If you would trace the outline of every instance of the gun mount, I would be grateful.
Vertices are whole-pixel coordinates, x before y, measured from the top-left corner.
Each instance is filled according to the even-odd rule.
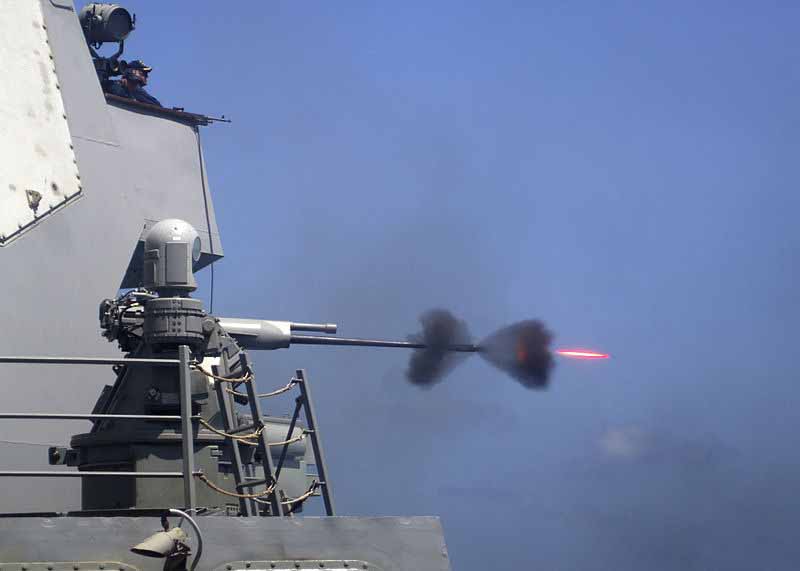
[[[78,14],[69,1],[6,0],[0,27],[0,54],[5,80],[0,86],[0,104],[9,127],[0,133],[0,146],[8,168],[0,172],[0,242],[4,271],[0,292],[7,301],[0,341],[9,353],[48,357],[0,357],[9,384],[6,405],[28,411],[29,388],[38,385],[36,397],[56,395],[59,412],[0,412],[7,439],[25,435],[24,420],[91,422],[91,428],[72,437],[69,446],[49,449],[50,470],[2,470],[4,514],[0,514],[0,565],[4,569],[52,570],[71,569],[157,569],[142,553],[167,555],[167,569],[183,568],[169,557],[187,544],[180,532],[141,541],[159,529],[159,517],[168,509],[196,515],[271,516],[198,518],[206,540],[203,569],[450,569],[443,534],[438,517],[349,517],[293,518],[320,495],[328,516],[336,513],[308,376],[300,369],[286,385],[267,393],[256,393],[255,371],[247,352],[301,344],[406,348],[425,357],[420,375],[441,373],[443,356],[473,353],[496,357],[491,343],[474,344],[458,335],[428,335],[405,341],[339,338],[336,325],[209,316],[200,300],[193,299],[194,273],[224,256],[206,170],[200,129],[217,119],[103,93],[110,77],[124,73],[123,49],[136,20],[119,5],[91,4]],[[541,358],[533,383],[541,383],[550,363],[543,332],[534,351],[512,334],[498,363]],[[294,407],[287,418],[263,414],[261,400],[295,392]],[[101,333],[126,355],[83,356],[104,353],[97,340],[96,304],[112,290],[126,293],[100,303]],[[103,386],[90,413],[63,413],[91,401]],[[106,42],[118,45],[113,56],[100,56],[99,47]],[[38,478],[48,478],[47,493],[39,493]],[[9,362],[25,366],[24,376],[15,374]],[[145,166],[120,174],[120,164]],[[73,510],[78,494],[76,483],[81,482],[80,509]],[[82,280],[64,280],[79,268]],[[55,391],[69,385],[68,399]],[[64,434],[61,424],[50,433]]]
[[[301,370],[287,386],[264,396],[253,391],[255,373],[245,350],[271,350],[302,344],[384,347],[426,349],[429,344],[411,341],[386,341],[305,335],[296,332],[336,333],[337,325],[218,317],[206,314],[201,301],[189,297],[196,285],[193,273],[202,247],[198,232],[188,222],[170,218],[152,226],[144,238],[143,286],[100,304],[100,323],[103,335],[127,353],[126,360],[145,360],[142,366],[117,366],[115,383],[104,388],[91,414],[96,415],[91,432],[73,436],[70,450],[51,450],[51,461],[77,467],[85,476],[81,503],[84,510],[162,510],[175,505],[197,506],[242,515],[283,515],[301,511],[303,502],[321,489],[329,516],[334,514],[330,481],[327,477],[305,374]],[[151,473],[161,470],[181,472],[198,475],[206,486],[189,490],[173,479],[104,478],[97,483],[91,473],[99,471]],[[298,385],[301,391],[291,420],[262,416],[258,403],[259,398],[281,393]],[[173,421],[182,415],[189,415],[193,432],[188,441]],[[462,344],[443,347],[446,351],[477,352],[478,345]],[[179,364],[179,372],[147,362],[163,358]],[[236,409],[236,405],[251,405],[249,416]],[[297,423],[303,408],[307,426]],[[308,465],[315,465],[317,474],[307,474]],[[192,465],[186,467],[185,456],[191,457]]]

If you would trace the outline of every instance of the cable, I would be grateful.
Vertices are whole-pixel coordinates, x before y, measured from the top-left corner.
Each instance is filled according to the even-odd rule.
[[[297,381],[293,380],[285,386],[270,392],[257,394],[255,396],[258,398],[267,398],[279,395],[288,391],[292,389],[297,383]],[[248,397],[247,393],[243,393],[230,389],[225,388],[226,392],[227,392],[236,396],[244,397]]]
[[[252,439],[258,438],[265,429],[266,427],[262,426],[252,433],[243,435],[228,433],[213,426],[204,419],[202,418],[198,418],[199,423],[209,430],[219,435],[236,440],[240,440],[242,444],[253,446],[257,446],[257,444],[249,441]],[[286,440],[275,442],[269,442],[268,446],[281,446],[291,444],[303,440],[306,436],[306,432],[304,431],[299,435]]]
[[[249,434],[244,435],[227,433],[214,427],[204,419],[200,417],[199,421],[204,427],[219,435],[236,440],[250,440],[259,437],[265,428],[265,426],[262,426],[253,432]],[[254,444],[249,442],[248,442],[248,444]]]
[[[248,370],[243,376],[236,378],[228,378],[216,375],[205,369],[197,363],[192,363],[191,366],[194,369],[202,373],[208,377],[221,382],[233,383],[248,382],[252,381],[253,377],[252,373]]]
[[[209,314],[213,314],[214,294],[214,264],[213,261],[210,265],[211,278],[210,289],[210,305]]]
[[[282,446],[294,443],[299,441],[305,439],[307,434],[304,430],[300,435],[286,440],[275,442],[268,442],[269,446]]]
[[[271,494],[274,490],[274,484],[270,485],[267,489],[262,492],[250,494],[244,494],[228,491],[218,486],[212,482],[203,474],[199,474],[196,476],[209,487],[217,492],[227,496],[245,499],[253,499],[257,501],[260,498]]]
[[[290,498],[280,502],[283,505],[290,505],[304,501],[313,495],[319,485],[317,481],[314,480],[308,490],[303,494],[295,498]]]
[[[194,571],[197,564],[202,554],[203,548],[203,538],[199,527],[193,518],[187,513],[181,510],[169,508],[169,514],[181,516],[184,520],[188,521],[195,533],[198,545],[196,553],[191,564],[190,571]]]

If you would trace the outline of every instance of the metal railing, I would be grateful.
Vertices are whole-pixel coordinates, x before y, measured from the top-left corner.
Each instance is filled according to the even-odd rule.
[[[190,378],[191,379],[189,346],[181,345],[178,349],[178,359],[125,358],[69,357],[19,356],[0,356],[0,364],[116,365],[139,366],[177,366],[179,370],[180,404],[181,416],[173,415],[101,414],[39,413],[0,413],[0,419],[77,420],[154,420],[181,423],[182,443],[182,472],[177,472],[67,471],[0,471],[0,477],[122,477],[145,478],[182,478],[184,483],[184,504],[190,510],[196,509],[196,498],[195,477],[202,475],[202,471],[196,471],[194,467],[194,442],[192,422],[200,417],[192,415]]]

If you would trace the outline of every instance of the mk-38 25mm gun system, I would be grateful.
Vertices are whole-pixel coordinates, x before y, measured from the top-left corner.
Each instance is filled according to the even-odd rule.
[[[421,384],[440,377],[459,354],[478,353],[531,388],[545,386],[552,363],[548,332],[537,322],[520,322],[474,345],[460,322],[443,311],[425,314],[422,335],[404,342],[337,338],[335,325],[210,316],[191,293],[196,287],[194,273],[222,258],[223,250],[205,170],[199,129],[215,120],[208,116],[155,106],[105,93],[103,87],[126,67],[119,57],[136,19],[119,5],[90,4],[78,14],[67,0],[5,0],[0,9],[0,167],[0,296],[1,348],[0,376],[20,390],[6,392],[5,407],[30,411],[26,397],[67,406],[97,401],[91,413],[5,412],[0,414],[3,438],[23,438],[25,422],[88,420],[92,428],[71,438],[70,446],[49,448],[46,471],[5,465],[0,473],[0,567],[1,571],[180,569],[383,569],[444,570],[450,567],[438,517],[335,517],[332,483],[328,474],[308,376],[300,369],[287,384],[269,393],[256,392],[255,371],[246,351],[286,348],[294,344],[395,347],[413,350],[409,380]],[[261,400],[294,390],[294,408],[286,418],[262,414]],[[322,501],[326,517],[298,517],[309,501]],[[103,57],[97,51],[104,41],[119,44],[113,56]],[[77,492],[80,483],[81,509],[63,508]],[[97,338],[97,302],[102,334],[125,353]],[[119,176],[118,164],[148,165]],[[71,387],[70,394],[58,395],[61,385]]]

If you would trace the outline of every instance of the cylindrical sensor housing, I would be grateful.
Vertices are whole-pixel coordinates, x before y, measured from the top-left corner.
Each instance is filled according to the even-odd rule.
[[[125,40],[134,27],[134,19],[126,9],[116,4],[98,3],[90,3],[83,7],[79,15],[80,22],[87,40],[91,44],[107,42],[119,42]]]
[[[194,264],[200,259],[201,245],[199,235],[192,225],[180,219],[165,219],[155,224],[146,235],[144,246],[144,269],[143,284],[145,288],[151,289],[162,295],[178,295],[187,294],[197,288],[193,273]]]

